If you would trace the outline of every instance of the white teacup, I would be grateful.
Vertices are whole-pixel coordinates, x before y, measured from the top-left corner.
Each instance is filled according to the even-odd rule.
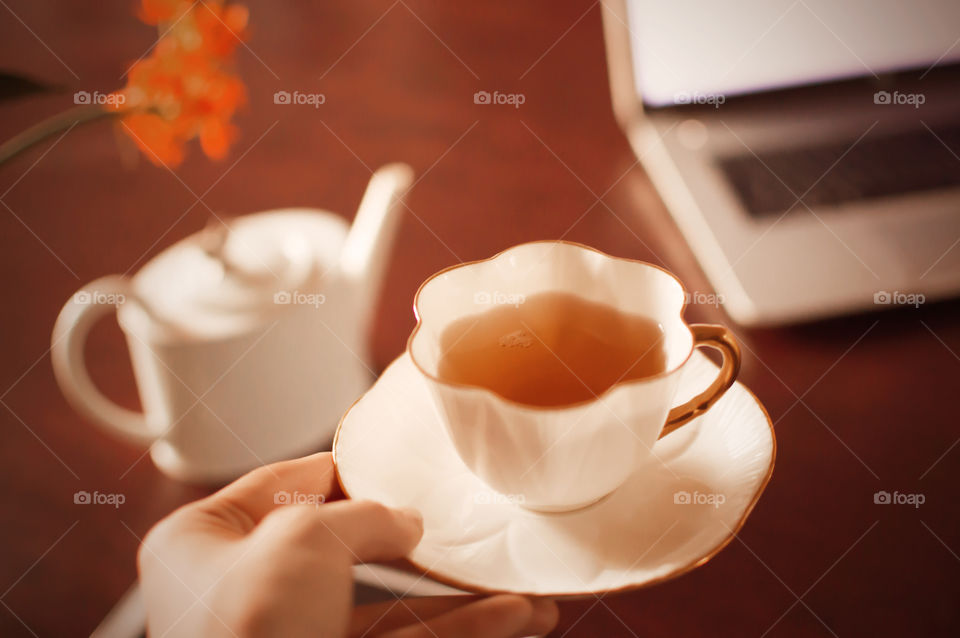
[[[515,498],[529,508],[544,511],[565,511],[589,505],[617,489],[650,453],[656,441],[710,408],[734,382],[740,367],[739,348],[727,329],[718,325],[688,325],[682,318],[686,292],[678,279],[664,269],[644,262],[613,257],[586,246],[565,241],[540,241],[516,246],[485,260],[458,265],[435,274],[421,286],[413,303],[418,322],[406,346],[415,366],[427,378],[456,449],[467,466],[496,491]],[[667,369],[654,376],[618,383],[592,400],[555,407],[532,406],[509,400],[486,388],[452,383],[439,378],[438,372],[443,355],[441,335],[454,321],[486,311],[495,303],[521,303],[531,295],[551,291],[564,292],[613,307],[622,312],[649,317],[661,324]],[[714,347],[723,353],[723,364],[715,381],[705,391],[680,406],[672,407],[683,365],[697,346]]]

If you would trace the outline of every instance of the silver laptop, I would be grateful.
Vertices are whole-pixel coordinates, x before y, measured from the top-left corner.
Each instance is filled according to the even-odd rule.
[[[800,321],[859,310],[917,305],[960,292],[960,66],[960,3],[956,0],[735,0],[724,2],[641,0],[603,0],[603,18],[614,111],[629,140],[731,317],[743,324],[772,324]]]

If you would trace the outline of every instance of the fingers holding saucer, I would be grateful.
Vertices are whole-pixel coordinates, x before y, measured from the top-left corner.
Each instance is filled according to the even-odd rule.
[[[342,494],[337,481],[331,453],[322,452],[297,459],[264,465],[239,478],[212,495],[195,503],[198,507],[227,516],[238,526],[248,531],[279,506],[303,501],[315,504],[342,498]]]

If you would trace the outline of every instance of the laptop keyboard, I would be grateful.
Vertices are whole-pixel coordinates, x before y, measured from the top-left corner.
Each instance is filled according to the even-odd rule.
[[[788,209],[803,210],[803,205],[797,202],[798,196],[810,208],[839,205],[856,201],[960,186],[960,126],[931,126],[936,136],[924,127],[908,132],[882,136],[869,134],[851,149],[856,138],[809,147],[768,151],[755,155],[751,153],[718,159],[721,169],[734,188],[747,211],[755,217],[781,214]]]

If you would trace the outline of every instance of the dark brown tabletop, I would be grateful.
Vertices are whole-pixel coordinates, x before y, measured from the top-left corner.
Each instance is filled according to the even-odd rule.
[[[423,2],[416,0],[293,2],[251,1],[251,38],[238,57],[250,102],[237,118],[241,135],[227,160],[211,163],[195,148],[175,174],[120,151],[110,124],[80,127],[0,168],[0,260],[3,274],[0,333],[0,493],[0,634],[7,636],[88,634],[135,578],[136,540],[166,512],[206,492],[160,475],[142,449],[110,437],[83,420],[67,405],[54,381],[48,351],[51,328],[61,306],[80,285],[103,274],[133,272],[160,249],[204,226],[212,211],[230,215],[288,206],[319,206],[351,216],[372,168],[396,159],[411,163],[420,179],[411,193],[371,338],[379,370],[400,353],[414,322],[410,302],[419,282],[438,269],[533,239],[562,238],[587,243],[612,254],[648,260],[675,271],[694,291],[711,289],[611,116],[599,6],[591,2]],[[946,302],[789,328],[736,331],[745,353],[741,379],[762,400],[775,423],[779,452],[772,482],[737,539],[707,565],[671,582],[633,593],[563,603],[558,636],[954,636],[960,634],[960,534],[956,490],[960,480],[957,398],[960,388],[960,304]],[[118,88],[126,65],[149,49],[156,32],[133,18],[130,0],[84,3],[6,0],[0,4],[0,65],[63,85],[67,93],[0,103],[2,139],[70,104],[72,91]],[[123,405],[138,406],[125,344],[113,320],[96,328],[86,356],[99,386]],[[282,108],[271,99],[277,90],[321,92],[327,97],[322,107]],[[77,490],[123,493],[127,501],[118,508],[77,506],[72,499]],[[522,106],[474,104],[473,93],[482,90],[524,94]],[[920,507],[874,504],[878,490],[925,495]],[[730,323],[721,308],[690,306],[687,319]]]

